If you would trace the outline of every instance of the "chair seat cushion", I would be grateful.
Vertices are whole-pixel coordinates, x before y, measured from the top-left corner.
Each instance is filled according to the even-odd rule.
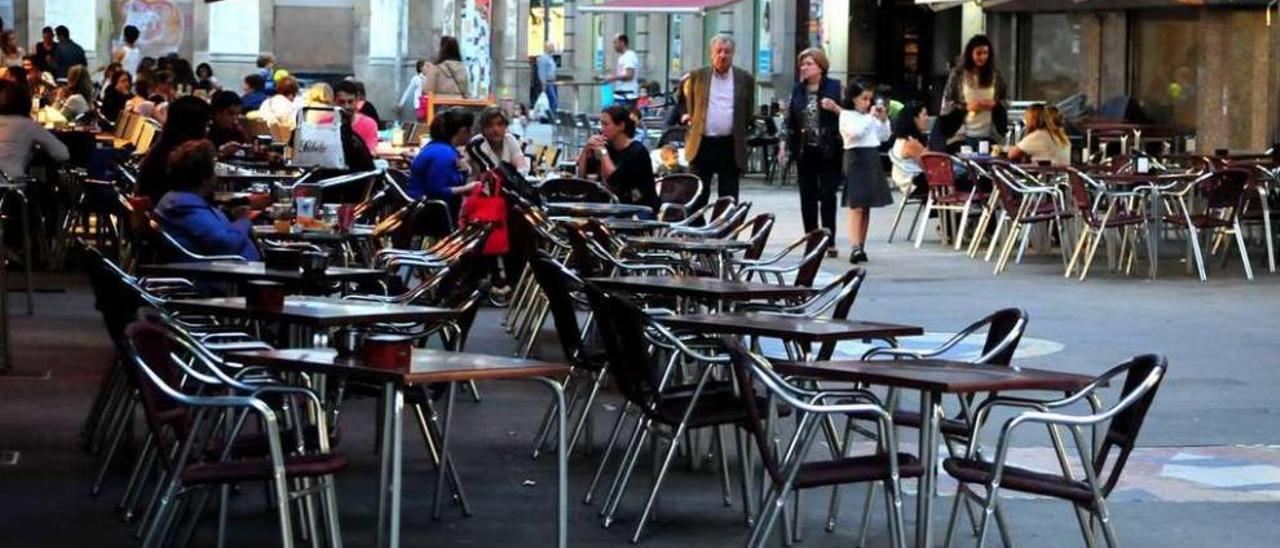
[[[1196,214],[1191,216],[1191,222],[1194,227],[1202,229],[1207,228],[1233,227],[1233,223],[1231,219],[1224,219],[1214,216],[1203,214]],[[1184,217],[1175,215],[1169,215],[1165,217],[1165,222],[1181,226],[1186,226],[1187,222]]]
[[[203,462],[190,465],[182,473],[183,485],[217,484],[247,481],[264,481],[272,479],[272,464],[270,458],[254,458],[217,462]],[[292,456],[285,458],[285,473],[287,477],[313,477],[333,474],[347,467],[347,460],[342,455],[330,454],[328,455],[314,455]]]
[[[970,434],[969,426],[964,422],[959,420],[947,418],[943,418],[939,423],[939,428],[944,435],[952,437],[968,438]],[[921,416],[918,412],[904,411],[898,411],[893,414],[894,425],[919,429],[922,423]]]
[[[972,199],[973,202],[979,202],[987,198],[987,194],[983,192],[955,192],[955,193],[934,197],[934,203],[940,205],[958,205],[966,203]]]
[[[1000,486],[1017,491],[1068,500],[1089,507],[1093,505],[1092,493],[1088,485],[1082,481],[1070,480],[1058,474],[1045,473],[1007,465],[1003,469]],[[992,478],[993,464],[982,460],[959,458],[949,458],[944,461],[944,469],[959,482],[988,484]]]
[[[739,396],[733,393],[731,385],[726,382],[706,387],[697,402],[689,420],[688,427],[693,428],[742,423],[748,420],[748,415]],[[674,425],[678,423],[688,408],[692,395],[692,387],[677,387],[664,393],[663,399],[656,409],[656,418],[665,424]],[[778,413],[779,417],[788,416],[792,410],[786,406],[779,406]],[[765,398],[757,397],[756,405],[761,409],[766,408],[767,402]]]
[[[797,489],[889,479],[889,460],[887,455],[867,455],[828,461],[809,462],[802,465],[796,476],[795,485]],[[899,478],[912,478],[921,476],[924,468],[916,456],[905,453],[898,453]]]

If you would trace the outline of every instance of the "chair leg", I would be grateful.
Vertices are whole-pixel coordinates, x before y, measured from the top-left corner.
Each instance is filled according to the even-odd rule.
[[[898,208],[891,226],[887,241],[887,243],[892,243],[894,236],[909,200],[908,196],[904,196]]]
[[[579,417],[569,441],[566,451],[568,455],[572,454],[585,427],[589,426],[592,410],[599,392],[604,382],[605,376],[602,372],[595,375],[585,402],[582,406]],[[587,442],[589,448],[592,436],[588,435]]]
[[[680,437],[687,428],[682,422],[671,437],[671,445],[662,461],[648,498],[631,539],[631,543],[637,543],[647,522],[662,486],[678,448]]]
[[[126,409],[120,416],[114,428],[109,447],[103,458],[90,493],[95,496],[100,493],[102,484],[105,478],[107,472],[114,460],[125,434],[131,422],[133,412],[136,402],[131,401]]]
[[[928,225],[929,216],[933,208],[933,200],[932,196],[929,196],[924,204],[920,219],[920,225],[916,233],[914,247],[918,249],[921,247],[924,235]],[[941,215],[939,222],[942,222]]]
[[[953,250],[959,251],[963,243],[971,208],[971,200],[966,202],[960,216],[959,225],[957,228],[953,244]]]
[[[1193,256],[1199,277],[1201,282],[1207,281],[1205,263],[1201,248],[1200,240],[1200,231],[1193,226],[1189,224],[1187,228],[1188,238],[1192,248]]]
[[[1247,279],[1251,281],[1254,279],[1252,268],[1242,230],[1238,218],[1234,222],[1234,234],[1246,275]]]
[[[649,435],[649,420],[641,419],[637,426],[614,480],[601,513],[604,518],[602,525],[606,529],[612,524],[617,507],[625,491],[635,467],[641,450]]]
[[[1103,238],[1104,234],[1101,228],[1095,235],[1089,249],[1084,258],[1084,262],[1080,274],[1080,280],[1082,281],[1086,279],[1089,270],[1097,251],[1099,245]]]
[[[592,500],[595,490],[607,467],[610,458],[615,448],[617,440],[621,432],[624,421],[627,415],[625,405],[624,408],[619,410],[619,415],[615,423],[605,447],[605,451],[601,458],[583,501],[584,504],[590,504]]]
[[[734,435],[740,468],[740,484],[741,496],[743,501],[744,523],[749,527],[755,523],[755,517],[753,513],[752,487],[750,478],[754,468],[749,450],[743,437],[751,435],[735,427]]]

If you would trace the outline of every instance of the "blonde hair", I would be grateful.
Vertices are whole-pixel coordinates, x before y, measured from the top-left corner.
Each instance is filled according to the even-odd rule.
[[[1029,134],[1037,130],[1045,130],[1055,142],[1061,145],[1067,144],[1069,140],[1065,130],[1061,125],[1061,115],[1057,108],[1052,106],[1046,108],[1045,104],[1034,104],[1029,107],[1024,115],[1025,129],[1025,134]]]
[[[821,70],[823,75],[826,76],[829,70],[830,62],[823,49],[816,47],[811,47],[802,51],[797,57],[797,65],[803,62],[806,57],[811,58],[814,62]]]
[[[326,83],[321,82],[314,84],[308,88],[304,97],[304,105],[311,106],[329,106],[334,104],[334,93],[332,88]]]

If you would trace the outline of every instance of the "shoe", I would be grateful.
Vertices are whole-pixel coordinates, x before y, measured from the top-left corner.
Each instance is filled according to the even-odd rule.
[[[863,249],[859,247],[851,247],[849,262],[852,264],[858,264],[867,261],[867,257]]]
[[[829,258],[837,258],[838,256],[838,250],[834,247],[832,247],[827,250],[826,255]]]
[[[510,290],[509,286],[495,286],[490,288],[488,299],[491,305],[495,307],[502,308],[506,307],[509,304]]]

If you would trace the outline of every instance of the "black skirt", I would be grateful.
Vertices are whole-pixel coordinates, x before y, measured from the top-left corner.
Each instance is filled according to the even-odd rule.
[[[845,183],[842,203],[847,208],[870,208],[891,205],[893,200],[887,178],[881,166],[879,151],[871,146],[844,150],[844,167]]]

